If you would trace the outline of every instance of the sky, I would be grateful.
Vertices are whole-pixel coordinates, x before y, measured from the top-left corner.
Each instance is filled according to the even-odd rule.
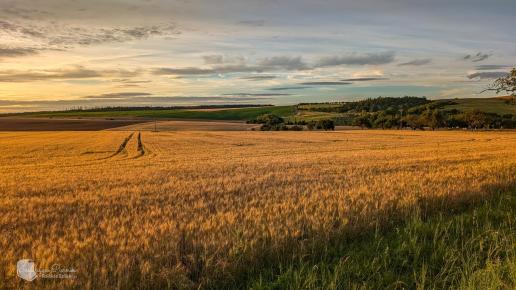
[[[0,0],[0,112],[55,110],[80,107],[119,106],[153,106],[235,104],[294,104],[302,102],[346,101],[382,96],[425,96],[430,99],[488,97],[491,93],[477,94],[496,78],[505,75],[516,63],[516,0],[383,0],[210,0]]]

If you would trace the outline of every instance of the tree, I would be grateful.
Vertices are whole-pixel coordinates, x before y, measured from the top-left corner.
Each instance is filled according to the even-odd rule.
[[[445,118],[442,113],[438,110],[437,109],[431,110],[432,109],[428,109],[423,113],[422,117],[423,117],[426,124],[434,130],[437,128],[443,127],[445,124]]]
[[[410,114],[410,115],[405,116],[403,119],[406,124],[411,128],[414,130],[419,129],[423,129],[424,125],[424,120],[422,120],[423,118],[417,115]]]
[[[356,126],[360,126],[363,130],[364,126],[366,128],[370,128],[372,127],[372,123],[368,115],[366,114],[362,114],[362,115],[358,117],[355,119],[353,124]]]
[[[284,123],[284,119],[280,117],[273,114],[263,114],[265,115],[261,115],[256,118],[256,122],[261,124],[276,125],[280,125],[278,124]]]
[[[490,91],[494,91],[498,94],[502,92],[506,92],[510,94],[513,96],[513,100],[514,102],[514,97],[516,97],[516,68],[513,68],[509,74],[507,76],[498,78],[497,80],[486,89],[481,92]]]
[[[474,111],[465,113],[465,119],[468,125],[471,129],[479,129],[487,127],[489,125],[486,114],[478,110],[474,110]]]
[[[335,129],[335,125],[333,120],[327,119],[326,120],[322,120],[318,121],[316,126],[318,129],[322,129],[327,131],[329,130],[333,130]]]

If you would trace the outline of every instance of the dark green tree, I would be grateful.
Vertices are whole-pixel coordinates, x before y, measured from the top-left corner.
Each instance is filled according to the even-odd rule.
[[[358,126],[359,126],[362,128],[371,128],[372,126],[372,122],[369,115],[367,114],[362,114],[361,116],[357,117],[354,121],[353,125]]]

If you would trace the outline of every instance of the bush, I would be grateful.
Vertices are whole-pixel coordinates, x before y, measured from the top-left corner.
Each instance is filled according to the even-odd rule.
[[[328,119],[326,120],[321,120],[317,121],[316,126],[317,129],[328,130],[334,130],[335,128],[335,126],[334,121]]]
[[[256,118],[256,122],[260,124],[278,125],[279,124],[284,123],[284,119],[280,117],[273,114],[263,114],[265,115],[261,115]]]
[[[284,123],[276,124],[272,124],[266,123],[268,124],[263,124],[260,128],[261,131],[283,131],[288,130],[288,128]]]

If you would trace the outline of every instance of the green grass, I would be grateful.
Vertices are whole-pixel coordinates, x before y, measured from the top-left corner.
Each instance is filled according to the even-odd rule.
[[[274,114],[286,117],[293,114],[293,106],[272,106],[270,107],[242,108],[234,109],[229,109],[209,111],[181,110],[140,110],[118,111],[105,111],[95,112],[91,111],[71,112],[57,112],[31,113],[23,114],[23,116],[30,117],[78,117],[117,118],[125,117],[132,118],[160,118],[183,119],[227,120],[248,120],[253,119],[262,114]]]
[[[299,111],[297,115],[290,117],[298,120],[313,121],[314,121],[326,119],[333,119],[339,117],[341,117],[346,114],[338,113],[327,112],[307,111]]]
[[[317,110],[322,108],[324,109],[333,108],[337,108],[341,106],[341,104],[337,103],[315,103],[311,104],[307,104],[299,105],[299,109],[302,110],[317,111]]]
[[[496,113],[500,115],[509,114],[516,114],[516,106],[508,104],[503,99],[495,98],[474,98],[470,99],[454,99],[448,100],[454,102],[458,104],[452,105],[448,105],[443,108],[447,110],[456,109],[462,111],[470,111],[477,110],[490,113]]]
[[[427,214],[416,211],[411,218],[402,223],[396,222],[386,228],[367,231],[335,239],[315,245],[307,246],[304,251],[290,248],[284,249],[290,258],[284,258],[285,254],[265,255],[262,265],[247,265],[243,275],[225,285],[215,285],[214,288],[255,289],[502,289],[514,289],[516,283],[516,190],[507,193],[498,194],[487,200]]]
[[[335,113],[327,112],[305,111],[299,111],[298,115],[287,117],[286,120],[293,122],[307,121],[306,122],[323,120],[330,119],[334,121],[336,125],[343,125],[348,126],[352,125],[355,115],[354,113]]]

